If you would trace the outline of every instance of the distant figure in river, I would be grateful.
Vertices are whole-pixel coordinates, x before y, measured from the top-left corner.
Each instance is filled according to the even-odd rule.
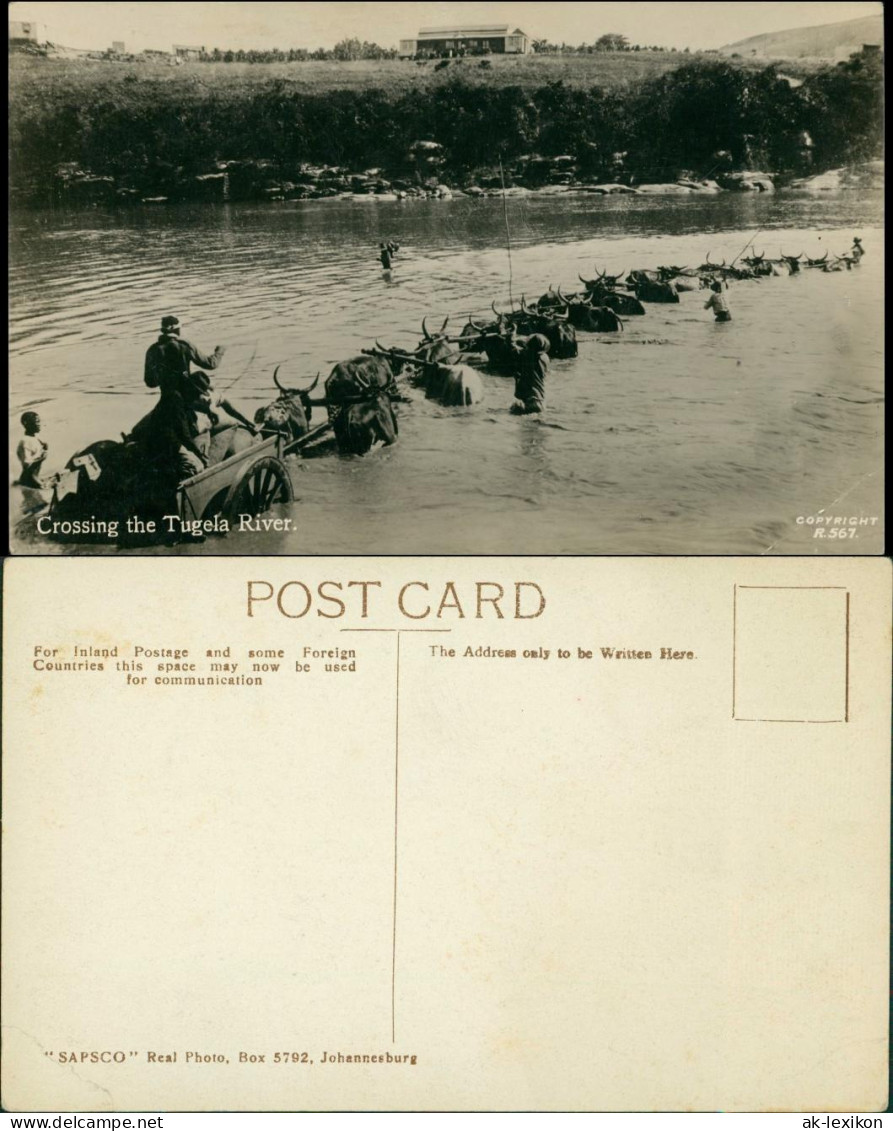
[[[400,248],[399,244],[392,240],[388,240],[386,246],[392,258],[396,257],[396,255]]]
[[[545,408],[545,382],[549,364],[548,355],[549,342],[545,335],[534,334],[521,343],[513,344],[518,357],[519,372],[515,384],[515,401],[509,410],[516,415],[542,413]]]
[[[861,259],[865,253],[860,237],[854,237],[853,244],[850,255],[855,265],[859,265]]]
[[[17,482],[19,486],[38,489],[43,488],[44,484],[41,478],[41,473],[48,451],[48,445],[37,436],[41,429],[41,423],[38,413],[28,410],[19,418],[25,434],[17,446],[16,453],[22,469]]]
[[[388,271],[391,269],[391,265],[392,253],[389,245],[382,243],[380,245],[380,259],[383,270]]]
[[[195,364],[207,369],[215,370],[222,360],[227,347],[218,345],[212,354],[205,354],[180,336],[180,322],[176,316],[169,315],[162,318],[160,335],[147,351],[145,359],[144,376],[145,384],[151,388],[159,388],[163,397],[173,392],[182,392],[191,371],[190,365]]]
[[[723,291],[722,283],[717,280],[710,285],[713,292],[708,300],[705,304],[705,309],[713,309],[716,322],[727,322],[731,321],[731,315]]]

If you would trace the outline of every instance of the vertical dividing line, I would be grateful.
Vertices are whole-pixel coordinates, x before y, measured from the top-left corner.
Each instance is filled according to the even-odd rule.
[[[392,931],[392,962],[391,995],[392,1030],[392,1043],[396,1042],[396,955],[397,933],[397,894],[398,872],[398,811],[399,789],[399,713],[400,691],[400,653],[401,633],[398,629],[397,636],[396,669],[395,743],[394,778],[394,840],[393,849],[394,863],[393,886]]]
[[[847,589],[846,596],[846,635],[845,646],[846,650],[845,667],[845,722],[849,722],[849,688],[850,680],[849,676],[850,672],[850,594]]]
[[[733,668],[732,675],[732,718],[735,719],[736,703],[736,638],[737,616],[737,583],[733,587],[733,649],[732,664]]]
[[[499,162],[500,174],[502,189],[502,197],[506,235],[509,272],[509,292],[510,304],[513,305],[513,278],[510,233],[507,208],[507,201],[505,193],[505,186],[502,162],[500,155]]]

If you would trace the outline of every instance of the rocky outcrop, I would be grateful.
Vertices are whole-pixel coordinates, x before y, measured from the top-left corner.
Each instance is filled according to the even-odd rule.
[[[745,172],[736,172],[724,173],[717,176],[719,186],[730,191],[749,192],[775,192],[774,174],[761,172]]]
[[[688,195],[694,190],[681,184],[674,183],[641,184],[636,186],[637,190],[640,194],[653,195],[665,194],[670,195]]]
[[[636,194],[639,189],[619,183],[608,183],[602,184],[585,185],[581,186],[584,191],[603,195],[626,194]]]
[[[836,168],[810,178],[803,178],[793,181],[789,187],[794,190],[812,193],[818,193],[851,189],[881,189],[884,183],[884,163],[880,161],[871,161],[855,165]]]

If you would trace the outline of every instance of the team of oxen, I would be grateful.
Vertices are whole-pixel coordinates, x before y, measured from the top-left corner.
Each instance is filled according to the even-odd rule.
[[[336,364],[324,385],[324,396],[313,397],[320,375],[306,388],[289,388],[280,382],[277,369],[273,379],[280,392],[276,401],[258,410],[254,420],[264,434],[282,433],[291,441],[310,434],[313,408],[324,406],[340,453],[364,455],[379,441],[387,445],[396,441],[399,426],[392,402],[404,399],[397,382],[399,377],[424,390],[425,397],[446,406],[470,406],[481,402],[485,393],[481,374],[468,360],[485,357],[490,371],[514,377],[518,371],[523,343],[534,333],[546,337],[550,358],[576,358],[578,350],[576,332],[601,333],[622,331],[625,318],[642,316],[650,303],[679,303],[679,293],[737,281],[797,273],[803,268],[828,272],[849,269],[858,261],[848,256],[812,258],[781,253],[775,260],[756,253],[728,264],[711,262],[709,253],[706,262],[697,267],[662,266],[654,270],[634,270],[612,275],[596,271],[595,279],[580,278],[584,289],[568,294],[552,287],[531,306],[524,297],[507,312],[492,304],[493,318],[482,322],[469,318],[458,337],[447,336],[448,317],[437,332],[431,333],[424,318],[422,324],[423,337],[414,350],[389,349],[378,342],[359,356]]]

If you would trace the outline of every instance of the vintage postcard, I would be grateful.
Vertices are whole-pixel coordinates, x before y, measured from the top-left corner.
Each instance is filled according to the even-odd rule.
[[[9,6],[11,203],[9,467],[13,551],[24,554],[883,554],[883,65],[881,3],[58,3],[18,0]]]
[[[13,1111],[217,1110],[878,1111],[887,1107],[891,564],[877,559],[269,558],[204,560],[10,559],[4,575],[3,1107]]]

